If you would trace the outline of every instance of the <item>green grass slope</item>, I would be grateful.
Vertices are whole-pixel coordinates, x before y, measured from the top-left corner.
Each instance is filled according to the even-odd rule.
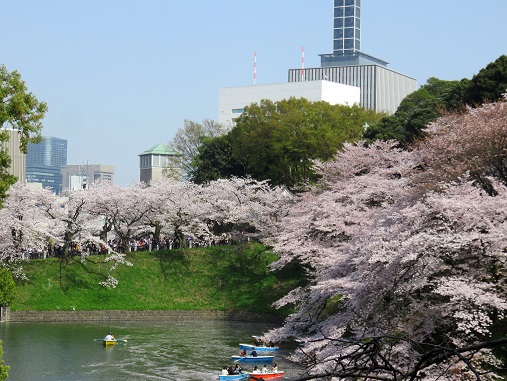
[[[305,281],[300,269],[294,268],[276,272],[269,271],[267,265],[278,257],[258,244],[245,245],[151,252],[136,252],[128,254],[128,259],[133,263],[133,267],[121,266],[113,271],[113,276],[120,281],[115,289],[104,288],[98,284],[106,278],[109,265],[101,263],[103,258],[91,256],[84,262],[78,257],[74,258],[67,264],[56,258],[26,261],[23,267],[30,280],[18,284],[18,294],[10,309],[15,310],[241,310],[261,312],[275,312],[271,305],[276,300]],[[285,314],[290,311],[284,310],[275,313]]]

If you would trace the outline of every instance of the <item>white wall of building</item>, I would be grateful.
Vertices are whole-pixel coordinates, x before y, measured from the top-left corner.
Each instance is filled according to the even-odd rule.
[[[338,104],[349,105],[360,104],[360,88],[324,80],[310,81],[257,85],[223,88],[219,89],[219,111],[218,122],[226,126],[232,126],[233,120],[241,115],[241,111],[244,107],[254,103],[259,103],[262,99],[267,99],[274,102],[293,97],[298,98],[304,98],[310,101],[325,101],[333,105]]]

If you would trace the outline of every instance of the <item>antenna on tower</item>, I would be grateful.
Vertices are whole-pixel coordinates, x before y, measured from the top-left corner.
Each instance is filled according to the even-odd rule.
[[[254,59],[253,76],[253,83],[255,86],[256,82],[256,51],[254,51]]]
[[[305,81],[305,77],[304,60],[304,46],[302,46],[302,63],[301,76],[301,80],[304,81]]]

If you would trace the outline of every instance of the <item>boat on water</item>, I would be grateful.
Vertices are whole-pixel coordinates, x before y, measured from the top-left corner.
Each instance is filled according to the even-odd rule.
[[[282,370],[281,372],[263,373],[249,373],[249,375],[250,381],[271,380],[278,380],[283,378],[284,377],[284,373]]]
[[[281,345],[284,342],[265,342],[260,336],[252,335],[252,339],[254,344],[254,346],[265,347],[272,347]]]
[[[239,373],[241,374],[225,375],[219,375],[218,378],[220,380],[248,380],[249,378],[249,374],[247,373]]]
[[[273,363],[274,358],[275,357],[271,355],[251,356],[242,356],[236,355],[238,356],[231,356],[231,360],[234,362],[245,363],[264,363],[269,364]]]
[[[276,346],[263,346],[265,345],[259,346],[247,344],[239,344],[240,348],[240,349],[244,349],[248,351],[250,350],[250,351],[255,349],[258,352],[269,352],[278,351],[280,347]]]
[[[127,341],[127,339],[119,339],[107,340],[102,338],[100,339],[94,339],[94,341],[98,342],[102,342],[104,346],[109,346],[114,345],[118,343],[126,343]]]
[[[261,340],[260,336],[252,335],[252,340],[253,338],[254,345],[259,346],[263,345],[264,343],[262,339]]]

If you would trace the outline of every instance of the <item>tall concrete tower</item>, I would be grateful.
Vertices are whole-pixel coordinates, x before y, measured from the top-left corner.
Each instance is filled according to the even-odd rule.
[[[372,109],[378,112],[394,113],[398,107],[402,99],[417,88],[415,79],[387,68],[387,62],[378,58],[366,54],[361,51],[361,0],[333,0],[333,54],[320,54],[322,65],[318,68],[304,68],[304,76],[301,69],[289,69],[288,78],[289,82],[320,80],[326,80],[360,88],[360,105],[367,109]]]
[[[360,0],[334,0],[334,14],[333,37],[333,54],[352,54],[360,52],[360,25],[361,5]]]
[[[333,54],[321,54],[321,67],[330,67],[354,65],[368,65],[372,64],[386,66],[387,62],[375,57],[366,54],[361,51],[361,0],[334,0],[333,10],[334,14],[333,21]]]

